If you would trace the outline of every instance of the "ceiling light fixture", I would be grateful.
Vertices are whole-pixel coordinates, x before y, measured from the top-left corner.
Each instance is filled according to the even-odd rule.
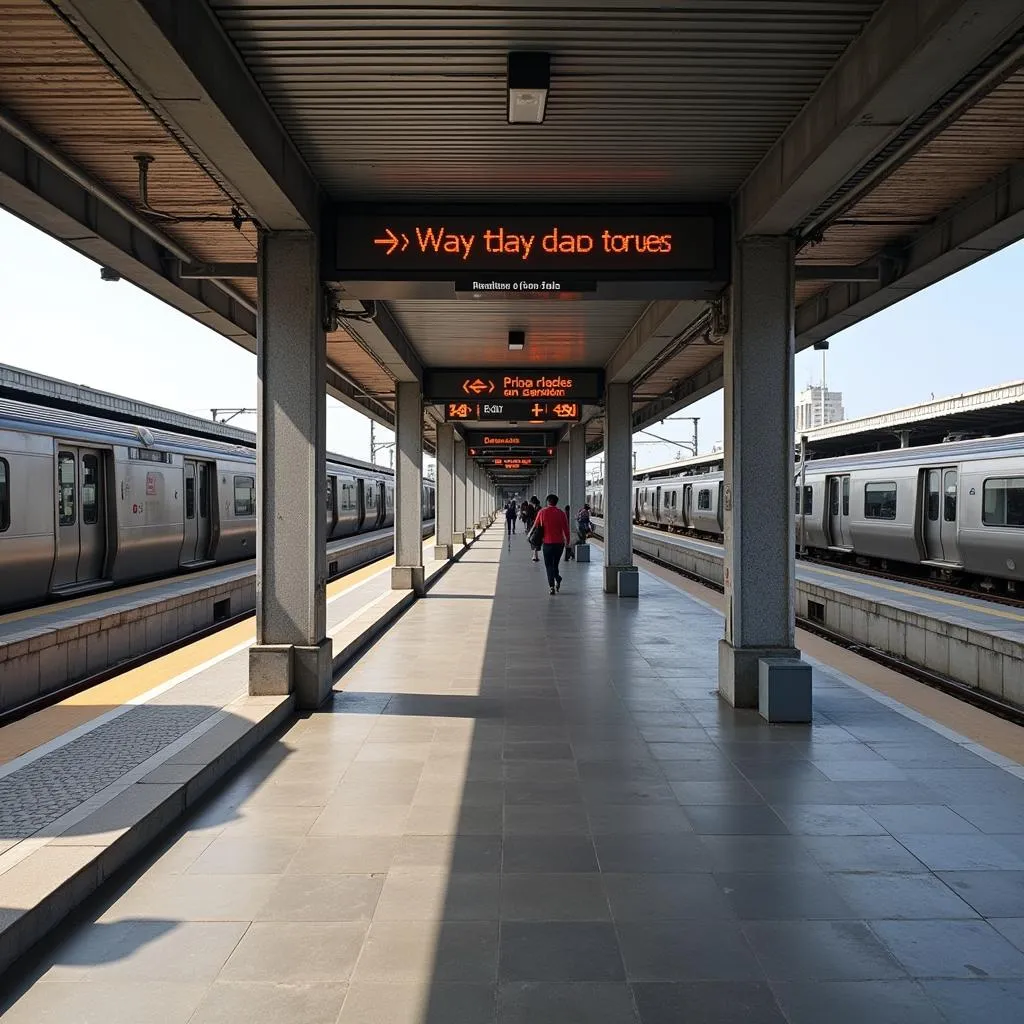
[[[544,121],[550,82],[550,56],[547,52],[517,51],[507,54],[508,123],[539,124]]]
[[[509,331],[508,336],[508,347],[509,351],[522,351],[525,347],[525,332],[520,330],[515,331]]]

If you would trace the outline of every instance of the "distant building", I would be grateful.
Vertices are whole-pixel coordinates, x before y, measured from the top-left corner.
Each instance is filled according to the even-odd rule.
[[[822,426],[841,421],[846,417],[842,402],[842,392],[828,390],[822,386],[811,385],[798,395],[795,412],[795,427],[798,435]]]

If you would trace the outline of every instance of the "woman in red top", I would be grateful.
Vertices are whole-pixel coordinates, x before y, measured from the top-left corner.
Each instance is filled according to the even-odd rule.
[[[559,563],[565,548],[570,542],[569,522],[565,512],[558,507],[558,497],[552,493],[546,496],[546,506],[538,512],[534,524],[535,528],[539,523],[543,529],[542,544],[542,552],[550,591],[553,595],[559,590],[562,579],[558,571]]]

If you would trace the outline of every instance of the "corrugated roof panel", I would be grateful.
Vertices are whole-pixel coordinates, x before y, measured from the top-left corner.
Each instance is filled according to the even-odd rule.
[[[437,5],[419,2],[289,4],[267,0],[212,0],[211,4],[290,134],[327,190],[335,196],[379,199],[429,196],[448,199],[577,199],[582,188],[591,200],[630,199],[728,198],[813,92],[830,67],[878,7],[881,0],[711,0],[690,4],[647,2],[512,4]],[[546,49],[552,53],[552,81],[546,122],[543,126],[507,125],[505,63],[508,50]]]
[[[872,257],[883,247],[908,242],[944,212],[1000,174],[1008,166],[1024,160],[1024,69],[1013,74],[936,136],[837,219],[826,231],[823,243],[804,249],[797,262],[856,264]],[[820,283],[806,283],[798,287],[797,298],[801,301],[829,287]]]
[[[132,155],[144,151],[156,158],[150,169],[150,200],[154,207],[177,215],[230,214],[231,201],[150,111],[44,0],[0,0],[0,104],[130,205],[138,202],[138,167]],[[249,224],[239,231],[227,223],[175,224],[161,219],[158,226],[201,261],[253,261],[256,247],[256,230]]]

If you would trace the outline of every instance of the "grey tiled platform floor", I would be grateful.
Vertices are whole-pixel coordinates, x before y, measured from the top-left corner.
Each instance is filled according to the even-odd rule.
[[[509,553],[494,529],[344,677],[331,707],[300,721],[233,780],[142,872],[50,952],[4,1021],[193,1024],[573,1024],[770,1024],[950,1024],[1024,1021],[1024,781],[818,668],[812,726],[767,727],[754,712],[734,712],[713,693],[721,618],[670,585],[644,574],[638,603],[603,596],[600,564],[566,566],[562,594],[550,598],[520,536]]]

